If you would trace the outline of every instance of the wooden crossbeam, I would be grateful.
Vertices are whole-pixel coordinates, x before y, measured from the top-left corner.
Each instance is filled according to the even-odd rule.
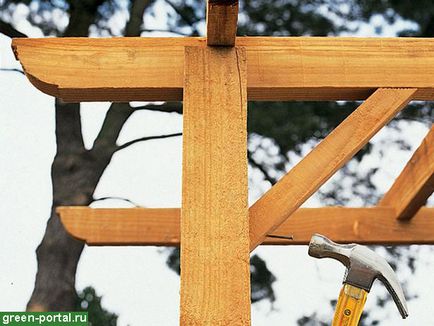
[[[391,207],[353,208],[334,207],[323,208],[300,208],[288,219],[273,232],[277,235],[293,235],[294,241],[271,238],[266,238],[262,245],[304,245],[308,244],[313,233],[319,232],[338,242],[355,242],[363,244],[390,245],[434,244],[434,208],[422,207],[411,221],[402,221],[395,220],[395,210]],[[137,208],[101,208],[95,209],[87,207],[59,207],[57,211],[65,228],[70,235],[93,246],[120,245],[180,246],[180,208],[159,209]]]
[[[293,168],[254,204],[250,209],[250,230],[251,250],[263,242],[267,234],[272,233],[339,169],[348,161],[388,122],[411,100],[416,91],[415,89],[378,89],[334,130],[300,162]]]
[[[396,212],[396,218],[405,220],[412,218],[425,203],[434,190],[434,126],[431,129],[426,136],[390,189],[380,201],[378,206],[389,206],[394,208]]]
[[[247,80],[249,100],[344,100],[365,99],[376,89],[382,87],[400,87],[419,88],[413,98],[419,100],[434,100],[434,39],[410,38],[389,39],[385,38],[307,38],[303,37],[283,38],[243,37],[236,40],[237,45],[247,47]],[[184,80],[184,46],[206,46],[206,39],[196,38],[112,38],[108,39],[70,38],[45,38],[41,39],[13,39],[13,48],[31,82],[42,91],[67,101],[82,101],[181,100]]]
[[[184,92],[182,202],[181,225],[181,325],[250,325],[250,293],[248,197],[247,156],[247,102],[246,59],[245,49],[240,47],[185,47],[185,83]]]
[[[238,0],[208,0],[207,5],[207,44],[211,46],[234,46],[237,32],[238,10],[239,5]]]

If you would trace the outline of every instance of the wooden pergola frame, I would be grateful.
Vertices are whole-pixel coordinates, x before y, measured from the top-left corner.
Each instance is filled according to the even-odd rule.
[[[434,190],[434,132],[432,128],[391,188],[377,206],[369,208],[334,207],[305,209],[299,207],[359,150],[411,100],[434,100],[434,39],[326,38],[306,38],[236,37],[238,1],[208,0],[207,38],[129,38],[107,39],[70,38],[56,39],[14,39],[13,48],[30,81],[42,91],[68,101],[184,100],[183,177],[182,209],[93,209],[86,207],[59,207],[57,211],[67,231],[74,237],[92,245],[148,245],[181,246],[181,325],[250,325],[249,253],[261,244],[307,244],[313,232],[320,232],[337,241],[376,244],[434,244],[434,208],[422,207]],[[248,100],[366,100],[354,112],[249,209],[247,203],[247,184],[246,125]],[[294,241],[266,237],[270,234],[293,234]]]

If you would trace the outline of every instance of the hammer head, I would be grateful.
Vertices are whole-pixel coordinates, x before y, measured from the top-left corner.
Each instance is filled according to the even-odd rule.
[[[357,244],[349,244],[345,245],[337,244],[318,233],[312,236],[309,246],[309,255],[316,258],[332,258],[339,261],[346,266],[347,270],[343,282],[363,289],[369,292],[375,279],[379,279],[386,287],[395,302],[402,317],[405,318],[409,315],[404,294],[393,270],[384,258],[368,248]]]

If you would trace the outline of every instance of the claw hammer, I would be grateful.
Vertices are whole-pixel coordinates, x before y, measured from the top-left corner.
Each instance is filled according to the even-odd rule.
[[[408,311],[404,294],[393,270],[384,258],[368,248],[357,244],[348,244],[344,245],[335,243],[323,236],[318,234],[314,234],[311,239],[308,252],[310,256],[317,258],[331,258],[339,261],[347,267],[343,283],[343,287],[340,293],[336,308],[332,326],[354,326],[358,325],[368,293],[370,290],[375,279],[379,279],[385,286],[391,295],[403,319],[408,316]]]

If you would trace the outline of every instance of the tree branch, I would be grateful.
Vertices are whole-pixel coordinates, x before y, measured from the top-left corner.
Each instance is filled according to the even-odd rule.
[[[187,25],[191,26],[192,30],[193,30],[191,35],[194,36],[198,35],[198,32],[194,25],[196,22],[191,19],[191,18],[184,14],[184,12],[177,7],[173,2],[169,0],[165,0],[166,3],[173,8],[173,9],[181,18]]]
[[[125,36],[139,36],[141,31],[141,27],[143,23],[143,19],[144,13],[146,9],[150,4],[149,0],[136,0],[131,3],[130,12],[130,17],[128,23],[126,24],[125,31]]]
[[[118,146],[116,150],[114,152],[119,151],[134,144],[144,141],[160,139],[164,139],[174,137],[182,136],[182,133],[172,133],[174,134],[161,135],[155,136],[151,136],[139,138],[125,143],[122,145]]]
[[[116,150],[116,141],[124,124],[129,117],[134,112],[129,104],[130,103],[113,103],[108,111],[100,131],[94,143],[92,150],[93,153],[110,157]],[[130,17],[125,27],[125,36],[140,36],[140,33],[143,22],[143,18],[145,10],[150,5],[151,1],[137,0],[132,1],[129,9],[130,11]]]
[[[21,75],[25,75],[24,71],[20,70],[21,69],[11,68],[0,68],[0,71],[9,72],[17,72],[23,74]]]
[[[191,34],[189,33],[183,33],[178,31],[167,29],[142,29],[141,32],[163,32],[175,34],[183,36],[191,36]]]
[[[272,184],[270,185],[274,185],[275,184],[277,180],[269,175],[269,174],[263,166],[255,161],[252,156],[252,153],[248,151],[247,154],[249,163],[255,168],[256,168],[261,171],[265,179],[266,180]]]
[[[145,110],[161,112],[170,113],[175,113],[182,114],[183,110],[182,103],[180,102],[165,102],[167,103],[161,105],[149,104],[144,106],[136,107],[132,107],[133,111]]]
[[[131,200],[126,198],[113,196],[107,196],[109,197],[93,198],[93,202],[108,200],[120,200],[125,201],[133,205],[135,206],[133,207],[145,207],[140,205],[139,205]]]
[[[26,38],[27,36],[27,35],[21,32],[16,29],[10,24],[1,20],[0,21],[0,33],[1,33],[11,38]]]
[[[116,149],[116,141],[124,124],[134,111],[132,109],[128,103],[112,103],[107,113],[102,126],[98,135],[95,140],[93,147],[91,151],[100,153],[103,155],[111,155]]]

